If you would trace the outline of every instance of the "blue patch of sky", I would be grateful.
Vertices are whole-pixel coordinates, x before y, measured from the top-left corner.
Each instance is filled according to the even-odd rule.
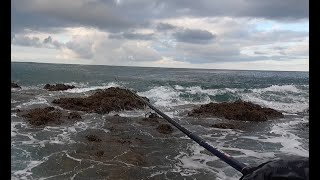
[[[279,30],[287,30],[303,32],[309,32],[309,22],[305,22],[289,23],[281,23],[273,21],[262,21],[264,22],[260,22],[256,23],[256,30],[263,31],[267,31],[276,29]]]

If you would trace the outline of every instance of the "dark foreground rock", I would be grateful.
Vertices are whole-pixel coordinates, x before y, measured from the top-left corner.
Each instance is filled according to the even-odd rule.
[[[48,106],[50,107],[41,108],[37,108],[24,111],[21,110],[17,111],[18,115],[24,118],[32,125],[38,126],[52,124],[61,124],[61,123],[66,121],[69,119],[81,119],[81,115],[79,113],[75,112],[70,112],[70,113]]]
[[[189,116],[198,117],[223,117],[227,119],[246,121],[265,121],[269,119],[281,118],[284,117],[282,113],[270,108],[264,108],[258,105],[252,103],[239,100],[231,103],[210,103],[205,105],[201,105],[199,108],[195,109],[188,113]]]
[[[11,82],[11,88],[21,88],[18,84]]]
[[[108,113],[112,111],[116,111],[116,112],[124,110],[143,109],[145,108],[145,103],[133,95],[129,90],[123,89],[116,87],[112,87],[107,89],[98,91],[92,95],[88,97],[84,98],[62,98],[53,100],[52,103],[56,104],[61,107],[66,109],[73,110],[81,111],[92,112],[100,114],[104,114]],[[147,98],[143,97],[144,98],[149,101]]]
[[[47,89],[49,91],[61,91],[69,89],[72,89],[76,87],[72,85],[58,84],[54,85],[46,84],[44,87],[44,89]]]

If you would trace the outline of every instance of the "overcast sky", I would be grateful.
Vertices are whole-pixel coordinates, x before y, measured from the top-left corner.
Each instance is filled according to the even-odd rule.
[[[303,0],[165,0],[35,0],[11,0],[11,61],[78,64],[92,64],[138,66],[225,69],[308,71],[309,67],[309,0]]]

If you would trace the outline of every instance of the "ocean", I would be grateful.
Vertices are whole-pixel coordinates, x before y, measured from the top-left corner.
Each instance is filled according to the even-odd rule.
[[[309,72],[299,72],[259,71],[191,69],[144,67],[131,67],[86,65],[48,64],[11,62],[11,81],[20,85],[22,89],[11,89],[11,179],[233,179],[239,179],[241,174],[215,156],[210,153],[176,129],[171,135],[164,135],[156,134],[151,127],[142,125],[138,123],[151,109],[116,112],[102,115],[91,113],[84,114],[81,121],[41,127],[35,127],[28,124],[24,118],[17,116],[15,109],[25,110],[40,107],[51,106],[58,107],[51,100],[63,97],[83,97],[88,96],[98,89],[103,89],[111,87],[119,87],[133,89],[139,95],[148,97],[153,105],[191,131],[196,133],[213,146],[229,154],[239,161],[249,165],[258,165],[269,160],[295,155],[309,157]],[[232,102],[239,99],[244,100],[280,111],[284,114],[284,118],[262,122],[240,122],[246,125],[247,129],[219,129],[210,126],[218,122],[234,122],[218,118],[204,118],[200,119],[188,117],[187,113],[195,107],[211,102]],[[86,143],[82,137],[89,132],[96,132],[107,139],[111,132],[109,126],[115,114],[125,117],[126,123],[111,124],[119,130],[118,135],[128,139],[132,136],[142,139],[140,144],[133,142],[125,147],[122,154],[116,154],[110,159],[106,153],[101,158],[85,153],[98,148],[107,152],[108,144],[101,145]],[[139,164],[129,163],[120,158],[126,154],[139,151],[146,162]],[[63,91],[47,91],[42,88],[47,84],[63,83],[76,86],[76,88]]]

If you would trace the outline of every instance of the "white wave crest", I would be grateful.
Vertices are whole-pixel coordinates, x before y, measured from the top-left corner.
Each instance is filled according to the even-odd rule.
[[[109,82],[111,83],[104,84],[101,86],[91,86],[89,87],[85,84],[83,84],[83,86],[78,87],[71,89],[69,89],[63,92],[74,93],[81,93],[90,91],[100,89],[106,89],[112,87],[120,87],[122,86],[114,82]]]
[[[36,99],[32,99],[28,102],[26,102],[16,106],[16,108],[22,108],[37,104],[43,104],[50,105],[46,99],[40,96],[36,97]]]
[[[279,143],[283,146],[279,150],[279,151],[290,154],[294,154],[295,155],[309,157],[309,151],[302,147],[302,143],[300,142],[300,138],[292,132],[290,131],[291,127],[299,123],[303,122],[303,120],[299,119],[294,120],[289,122],[279,123],[272,126],[270,133],[274,134],[277,136],[273,136],[265,135],[264,138],[254,137],[242,137],[245,138],[252,139],[258,141],[264,142],[275,143],[273,144]]]
[[[160,106],[165,106],[163,107],[171,106],[172,104],[176,105],[180,105],[188,103],[187,101],[184,101],[179,98],[179,95],[183,92],[180,92],[176,90],[171,87],[165,86],[158,86],[153,88],[148,91],[142,92],[138,92],[138,95],[143,96],[145,96],[150,99],[154,101],[155,101],[155,105]]]
[[[252,89],[253,92],[258,93],[269,92],[267,91],[272,92],[286,92],[301,93],[302,91],[295,86],[293,85],[273,85],[266,88],[258,89]]]
[[[283,112],[292,113],[297,113],[302,112],[309,107],[309,101],[306,99],[302,97],[298,97],[299,99],[297,100],[295,96],[287,96],[287,98],[292,98],[290,99],[294,101],[293,102],[287,103],[288,102],[283,102],[271,100],[267,100],[262,97],[258,94],[251,93],[247,94],[241,94],[241,99],[245,101],[248,101],[253,103],[258,104],[264,107],[272,108]]]

